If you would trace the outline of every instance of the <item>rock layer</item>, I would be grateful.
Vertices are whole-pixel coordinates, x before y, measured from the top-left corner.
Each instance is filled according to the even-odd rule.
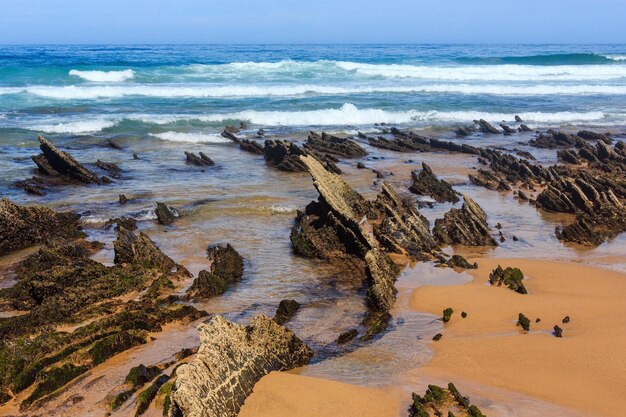
[[[422,169],[419,174],[415,171],[412,172],[412,183],[409,189],[412,192],[421,195],[426,195],[431,197],[438,202],[450,202],[455,203],[459,201],[458,196],[450,184],[443,180],[438,179],[434,174],[431,169],[426,163],[422,163]]]
[[[459,244],[471,246],[480,246],[484,245],[497,246],[495,239],[490,234],[490,230],[487,223],[487,217],[485,213],[479,205],[463,193],[464,203],[461,209],[453,208],[444,215],[443,219],[436,219],[433,234],[438,241],[444,244]]]
[[[283,371],[306,365],[313,356],[313,351],[290,331],[264,315],[257,315],[247,327],[228,321],[220,316],[213,316],[208,323],[199,325],[201,344],[195,359],[189,364],[181,365],[177,370],[177,378],[174,389],[171,394],[170,416],[199,417],[233,417],[237,415],[247,396],[251,393],[255,383],[265,375],[273,371]]]

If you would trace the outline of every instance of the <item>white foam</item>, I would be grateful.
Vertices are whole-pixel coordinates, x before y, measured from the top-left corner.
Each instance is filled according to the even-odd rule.
[[[61,123],[42,124],[29,126],[27,128],[31,130],[40,131],[50,133],[67,133],[76,134],[97,132],[113,126],[117,123],[118,120],[98,118],[97,119],[85,120]]]
[[[618,61],[626,61],[626,55],[605,55],[605,57],[611,60]]]
[[[88,81],[97,82],[120,82],[125,81],[134,77],[135,73],[132,69],[128,69],[119,71],[100,71],[96,70],[86,71],[82,71],[73,69],[69,71],[69,76],[76,76]]]
[[[160,133],[149,135],[162,140],[174,142],[199,143],[230,143],[231,141],[225,138],[218,134],[194,133],[189,133],[170,131]]]
[[[325,95],[341,95],[379,93],[447,93],[509,95],[626,95],[626,85],[551,85],[547,84],[533,85],[485,84],[426,84],[402,86],[393,85],[371,86],[335,86],[302,84],[298,85],[252,86],[231,85],[225,86],[209,86],[205,84],[185,87],[168,85],[152,86],[148,85],[118,86],[74,86],[54,87],[50,86],[28,87],[22,90],[38,96],[66,100],[77,99],[118,98],[128,96],[138,96],[172,98],[190,98],[269,97],[273,96],[284,97],[310,94]]]
[[[366,108],[360,109],[350,103],[346,103],[339,108],[335,108],[305,111],[260,111],[250,110],[232,113],[199,115],[182,115],[154,116],[146,115],[126,116],[130,119],[159,124],[167,124],[182,120],[215,123],[237,120],[244,120],[253,124],[268,126],[353,126],[371,125],[381,122],[396,124],[403,124],[415,122],[427,123],[446,122],[455,122],[468,123],[475,119],[483,119],[494,122],[505,120],[512,121],[512,114],[469,111],[450,111],[446,112],[409,110],[405,111],[392,111],[374,108]],[[597,112],[558,112],[552,113],[534,112],[518,113],[528,123],[544,124],[577,123],[600,121],[605,118],[605,113]],[[196,135],[194,134],[182,134],[175,132],[166,132],[175,134],[175,138],[185,137],[179,135]]]

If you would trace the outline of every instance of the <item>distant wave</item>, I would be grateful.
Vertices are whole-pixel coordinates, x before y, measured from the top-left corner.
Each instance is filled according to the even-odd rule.
[[[465,57],[457,59],[458,62],[465,63],[498,64],[513,64],[536,65],[588,65],[609,64],[615,61],[614,56],[591,53],[572,53],[570,54],[549,54],[541,55],[519,56],[491,57]]]
[[[76,76],[88,81],[97,82],[121,82],[133,78],[135,74],[133,70],[129,69],[118,71],[100,71],[96,70],[86,71],[82,71],[73,69],[69,71],[69,76]]]
[[[626,61],[626,55],[605,55],[605,57],[611,60],[616,61]]]
[[[218,134],[194,133],[187,133],[171,131],[166,132],[153,134],[151,132],[150,136],[163,140],[175,142],[198,143],[230,143],[231,141],[225,138]]]
[[[107,128],[113,127],[119,120],[96,118],[98,119],[76,121],[53,124],[39,124],[28,127],[28,129],[38,131],[49,133],[66,133],[73,134],[97,132]]]
[[[218,123],[236,120],[244,120],[257,125],[268,126],[351,126],[370,125],[381,122],[396,124],[403,124],[415,122],[436,123],[469,123],[473,120],[482,118],[489,121],[496,122],[504,120],[512,121],[512,114],[468,111],[394,111],[372,108],[364,108],[360,109],[350,103],[346,103],[339,108],[335,108],[303,111],[258,111],[250,110],[232,113],[201,115],[130,115],[125,118],[146,123],[167,124],[178,122],[183,120],[213,123]],[[518,113],[526,122],[538,124],[582,123],[599,121],[605,118],[605,114],[601,112],[558,112],[552,113],[534,112]]]
[[[444,93],[506,95],[604,95],[626,95],[626,85],[597,85],[591,84],[569,85],[545,85],[471,84],[429,84],[410,86],[350,86],[304,85],[248,86],[237,85],[223,86],[209,86],[205,85],[189,86],[156,85],[110,86],[95,87],[91,86],[73,86],[57,87],[47,86],[35,87],[0,89],[0,94],[16,94],[25,92],[41,97],[64,100],[91,100],[101,98],[117,98],[137,96],[169,98],[202,98],[281,97],[311,95],[341,95],[387,93]]]

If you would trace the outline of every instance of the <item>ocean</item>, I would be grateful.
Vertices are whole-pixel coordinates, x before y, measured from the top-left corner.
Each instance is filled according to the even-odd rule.
[[[129,46],[95,45],[65,46],[0,46],[0,141],[43,133],[50,135],[109,135],[126,134],[155,137],[161,140],[187,142],[213,142],[223,140],[218,134],[224,125],[241,121],[279,133],[320,128],[349,131],[362,130],[381,122],[417,128],[443,128],[481,118],[494,122],[511,119],[517,113],[532,127],[573,125],[614,126],[626,124],[626,46],[612,45],[192,45],[143,45]]]

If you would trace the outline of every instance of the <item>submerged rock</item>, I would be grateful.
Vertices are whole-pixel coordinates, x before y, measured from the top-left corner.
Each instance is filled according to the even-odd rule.
[[[39,136],[40,147],[42,154],[32,157],[42,174],[52,176],[56,176],[60,175],[68,177],[83,183],[101,183],[101,181],[97,176],[75,160],[72,156],[65,152],[59,150],[47,140],[43,136]]]
[[[422,169],[419,174],[415,171],[412,172],[412,183],[409,189],[413,193],[421,195],[426,195],[431,197],[438,202],[450,202],[455,203],[459,201],[458,196],[450,184],[443,180],[438,179],[434,174],[431,169],[426,163],[422,163]]]
[[[314,353],[311,349],[291,332],[266,316],[257,315],[247,327],[228,321],[220,316],[213,316],[208,323],[199,325],[201,345],[196,356],[192,362],[180,366],[177,370],[177,378],[170,396],[171,404],[169,411],[169,416],[200,417],[235,417],[257,381],[272,371],[285,371],[308,364]]]
[[[477,121],[473,121],[478,125],[481,132],[486,133],[497,134],[501,134],[502,132],[497,129],[492,125],[488,122],[483,119],[481,119]]]
[[[162,225],[169,225],[173,223],[176,217],[176,212],[171,208],[165,204],[157,201],[156,205],[155,214],[156,214],[158,223]]]
[[[165,272],[170,272],[173,268],[177,266],[175,262],[161,251],[145,233],[141,232],[137,234],[123,227],[119,227],[117,239],[113,243],[115,255],[114,260],[115,264],[137,264],[141,265],[145,268],[153,268]]]
[[[498,267],[491,272],[489,278],[489,282],[493,285],[499,286],[504,285],[508,288],[520,294],[527,294],[527,291],[523,283],[524,276],[520,269],[508,267],[504,270],[499,264]]]
[[[440,242],[444,244],[458,244],[470,246],[498,246],[495,240],[490,234],[490,230],[487,224],[487,216],[477,203],[463,193],[464,203],[461,209],[453,208],[444,215],[443,219],[436,219],[433,231],[434,237]]]
[[[200,166],[212,166],[215,164],[213,160],[205,154],[203,152],[199,152],[199,156],[193,153],[185,151],[186,159],[186,163],[191,165]]]
[[[84,236],[79,225],[80,216],[72,212],[55,212],[45,207],[39,206],[21,206],[14,203],[7,198],[1,198],[0,203],[0,255],[41,243],[50,237],[76,238]]]
[[[114,163],[106,162],[99,160],[97,160],[95,165],[99,168],[109,173],[110,176],[114,178],[119,179],[121,176],[122,169],[116,164]]]

